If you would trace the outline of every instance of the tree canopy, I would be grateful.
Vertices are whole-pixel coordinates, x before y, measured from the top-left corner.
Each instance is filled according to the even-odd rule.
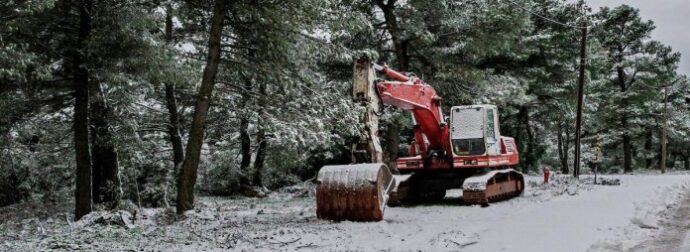
[[[361,128],[358,117],[361,110],[351,99],[352,61],[364,55],[402,71],[413,72],[435,88],[442,97],[445,111],[454,105],[493,103],[499,107],[501,133],[516,138],[521,155],[521,171],[530,172],[548,164],[568,173],[573,161],[577,72],[579,61],[580,28],[585,17],[590,28],[587,55],[582,168],[586,172],[596,162],[605,173],[657,167],[661,159],[662,127],[668,118],[668,167],[690,169],[690,80],[679,72],[680,53],[651,37],[655,22],[641,18],[638,10],[627,5],[591,10],[577,3],[557,0],[398,1],[394,0],[178,1],[17,0],[0,2],[0,125],[0,206],[26,200],[63,201],[76,189],[96,204],[128,200],[147,206],[169,205],[177,198],[179,170],[190,157],[190,141],[198,142],[197,182],[187,186],[198,193],[220,195],[256,193],[313,178],[322,164],[350,162],[350,147]],[[407,150],[412,130],[408,114],[386,107],[383,144],[391,158]],[[212,79],[204,70],[215,49],[210,40],[218,31],[217,70]],[[208,111],[203,124],[193,119],[201,97],[207,100]],[[75,184],[90,182],[87,188],[75,188]],[[220,1],[225,5],[222,10],[214,9]],[[201,92],[208,83],[212,89]]]

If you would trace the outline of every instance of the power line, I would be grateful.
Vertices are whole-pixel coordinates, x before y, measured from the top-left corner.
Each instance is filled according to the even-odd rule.
[[[519,8],[527,12],[532,15],[536,16],[544,20],[560,25],[572,28],[581,29],[585,28],[589,28],[592,26],[586,26],[586,27],[564,23],[561,22],[549,17],[542,15],[531,10],[511,0],[504,0]]]

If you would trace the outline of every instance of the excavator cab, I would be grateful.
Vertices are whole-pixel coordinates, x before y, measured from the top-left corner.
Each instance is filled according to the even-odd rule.
[[[450,128],[451,134],[451,142],[453,154],[457,156],[465,156],[494,155],[500,153],[500,147],[498,144],[500,137],[496,105],[470,105],[468,106],[455,106],[451,108]]]

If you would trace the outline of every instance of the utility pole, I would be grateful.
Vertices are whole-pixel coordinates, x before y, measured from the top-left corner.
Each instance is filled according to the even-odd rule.
[[[580,61],[579,74],[577,100],[576,130],[575,135],[575,150],[574,165],[573,174],[575,178],[578,178],[580,173],[581,149],[581,139],[582,117],[584,93],[584,83],[585,73],[586,59],[587,29],[587,18],[585,13],[582,19],[581,29],[582,33],[580,49]]]
[[[667,116],[668,110],[668,86],[664,87],[664,102],[663,121],[661,143],[661,148],[660,169],[662,174],[666,172],[666,168],[667,146],[667,134],[668,120]]]

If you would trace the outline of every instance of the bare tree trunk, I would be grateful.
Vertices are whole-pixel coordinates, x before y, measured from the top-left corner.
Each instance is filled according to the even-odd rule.
[[[381,0],[376,0],[377,6],[382,10],[386,24],[386,28],[390,34],[396,57],[398,71],[405,72],[409,71],[408,41],[401,37],[401,31],[398,25],[397,18],[395,14],[395,6],[396,0],[389,0],[385,3]],[[398,156],[400,131],[399,122],[403,114],[395,116],[386,125],[387,130],[385,132],[384,160],[391,169],[396,169],[396,161]]]
[[[519,149],[522,153],[520,156],[521,160],[521,164],[523,164],[523,169],[527,170],[533,166],[534,166],[536,161],[534,151],[536,151],[532,129],[530,127],[529,112],[529,108],[525,106],[521,106],[517,115],[518,117],[518,126],[519,132],[524,130],[524,134],[527,136],[527,140],[523,138],[524,135],[520,134],[517,136],[520,147]]]
[[[661,148],[661,163],[660,167],[661,173],[665,173],[666,172],[667,150],[667,132],[668,122],[667,118],[668,108],[668,89],[669,88],[665,87],[664,92],[664,104],[663,119],[662,132],[662,136],[660,140]]]
[[[558,145],[559,157],[561,164],[561,170],[562,174],[569,174],[568,157],[569,159],[569,144],[570,134],[569,130],[567,126],[560,126],[564,128],[565,128],[565,133],[559,126],[558,139]],[[565,134],[565,136],[562,135]]]
[[[671,157],[671,160],[667,168],[671,168],[671,169],[675,168],[675,165],[677,161],[678,156],[672,153],[669,153],[669,157]]]
[[[257,140],[258,145],[254,167],[253,184],[256,186],[263,186],[263,173],[266,154],[267,150],[266,127],[267,121],[267,117],[265,109],[266,104],[265,104],[267,95],[266,84],[262,82],[259,85],[259,93],[261,94],[259,108],[259,119],[257,135]]]
[[[408,41],[402,38],[401,31],[397,21],[397,17],[395,14],[395,6],[396,0],[389,0],[385,3],[381,0],[377,0],[376,2],[379,7],[382,11],[385,19],[386,27],[390,34],[393,44],[397,62],[398,70],[406,73],[409,69]]]
[[[241,156],[240,171],[246,171],[251,163],[251,139],[248,130],[249,120],[246,118],[241,118],[240,123],[240,130],[241,152]],[[246,184],[245,182],[241,184]],[[245,179],[247,178],[242,178]]]
[[[563,147],[562,133],[563,134],[561,125],[560,127],[559,125],[557,136],[557,148],[559,161],[561,162],[561,172],[564,174],[568,174],[567,169],[567,162],[565,166],[564,164]]]
[[[240,169],[243,173],[240,178],[240,185],[248,185],[250,182],[248,178],[248,174],[246,173],[251,163],[251,138],[249,132],[249,114],[246,110],[249,108],[250,97],[248,93],[252,87],[252,82],[249,77],[245,77],[245,89],[242,94],[241,109],[243,109],[240,120],[240,132],[241,152],[241,156]]]
[[[221,39],[224,23],[227,0],[215,0],[212,21],[208,45],[208,57],[197,99],[185,157],[178,178],[177,213],[182,214],[187,210],[193,209],[194,205],[194,186],[196,182],[197,175],[204,135],[204,131],[216,76],[221,55]]]
[[[265,129],[260,128],[257,133],[257,137],[258,145],[254,167],[253,181],[253,185],[258,186],[263,186],[263,173],[266,154],[267,148],[267,141],[265,133]]]
[[[111,202],[115,203],[110,207],[116,207],[119,202],[121,195],[121,185],[119,175],[118,154],[115,147],[111,130],[111,126],[109,122],[112,112],[106,101],[100,86],[97,84],[90,87],[90,107],[91,143],[92,171],[92,198],[94,203],[100,203]]]
[[[165,96],[169,117],[168,135],[173,149],[173,156],[174,170],[177,171],[184,159],[184,149],[181,138],[178,108],[176,97],[176,89],[174,83],[165,83]],[[173,41],[173,32],[172,7],[168,4],[166,15],[166,22],[165,26],[166,38],[166,42],[170,45]]]
[[[631,136],[626,131],[623,135],[623,150],[624,158],[623,162],[624,170],[625,174],[633,171],[632,166],[632,141]],[[628,124],[628,120],[627,118],[624,114],[621,119],[621,121],[622,129],[627,130]]]
[[[76,179],[75,202],[75,220],[78,220],[85,215],[91,212],[92,208],[91,169],[91,156],[89,148],[89,72],[85,65],[85,55],[84,51],[86,47],[85,43],[90,35],[91,29],[91,15],[93,4],[90,0],[83,0],[79,5],[79,23],[78,38],[75,47],[77,48],[72,56],[72,66],[74,73],[74,94],[75,100],[73,122],[75,154],[77,172]]]
[[[386,123],[385,140],[385,152],[383,156],[384,157],[384,161],[390,169],[395,169],[396,165],[396,161],[398,157],[399,147],[400,128],[398,124],[398,117],[392,117],[390,122]]]
[[[652,155],[652,151],[653,145],[652,141],[653,135],[653,129],[649,127],[646,131],[645,139],[645,143],[644,147],[645,151],[645,168],[648,169],[650,168],[653,162]]]
[[[170,83],[165,83],[165,92],[167,107],[169,114],[169,122],[168,131],[169,139],[171,143],[173,150],[173,159],[175,171],[177,171],[182,163],[184,159],[184,149],[180,132],[180,127],[178,109],[175,93],[175,85]]]
[[[623,145],[624,162],[623,163],[625,173],[632,172],[632,147],[631,143],[632,139],[628,132],[624,132],[622,137]],[[616,68],[619,87],[622,94],[627,91],[626,84],[626,75],[624,70],[621,66]],[[627,114],[622,114],[620,118],[621,122],[621,128],[626,131],[628,127],[628,118]],[[621,105],[623,108],[627,107],[627,100],[624,98]],[[621,63],[622,58],[617,60]]]
[[[244,81],[244,89],[241,94],[241,98],[240,131],[239,129],[241,149],[240,152],[241,156],[240,167],[241,174],[240,179],[240,186],[248,186],[253,184],[258,185],[255,180],[255,174],[250,173],[249,168],[251,164],[252,156],[252,142],[249,130],[249,125],[251,121],[250,117],[252,113],[250,112],[253,108],[252,98],[250,94],[256,82],[256,76],[249,71],[241,74]],[[256,61],[256,47],[252,45],[259,42],[260,35],[255,30],[249,29],[243,29],[238,32],[250,46],[247,46],[247,58],[251,61]],[[258,24],[258,13],[251,12],[248,16],[247,22],[251,24],[250,28]],[[252,10],[258,7],[258,0],[250,0],[249,5]],[[258,157],[258,161],[254,161],[263,164],[263,157]],[[263,140],[257,135],[257,141],[261,142]],[[263,96],[258,99],[264,99]],[[260,101],[261,105],[264,103]]]
[[[571,136],[571,132],[569,127],[566,127],[564,143],[564,160],[566,167],[568,166],[569,154],[569,149]]]
[[[632,166],[632,146],[631,144],[632,140],[630,136],[626,133],[623,137],[623,142],[624,162],[624,173],[628,173],[633,171]]]
[[[683,156],[684,164],[685,171],[686,170],[690,170],[690,155],[688,156]]]

